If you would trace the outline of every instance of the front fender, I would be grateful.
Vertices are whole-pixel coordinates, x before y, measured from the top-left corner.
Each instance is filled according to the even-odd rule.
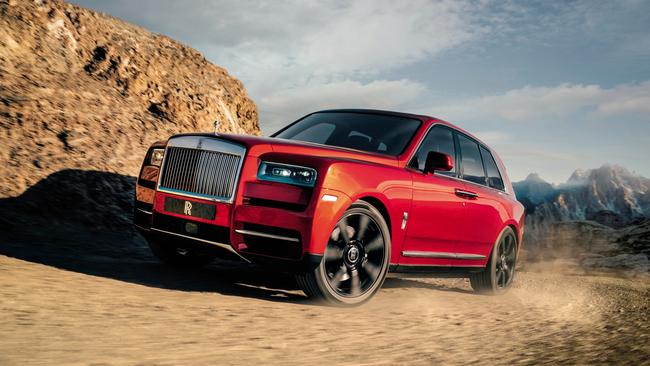
[[[349,205],[358,200],[363,199],[376,206],[384,215],[391,232],[391,239],[392,245],[391,258],[396,261],[400,256],[404,238],[404,231],[401,224],[405,214],[410,211],[412,199],[412,180],[409,172],[400,168],[376,164],[369,164],[352,161],[340,161],[331,163],[324,177],[322,185],[324,189],[340,192],[344,192],[349,199],[349,203],[344,209],[337,212],[337,216],[328,221],[329,229],[326,236],[314,238],[315,242],[326,243],[330,233],[338,219]]]

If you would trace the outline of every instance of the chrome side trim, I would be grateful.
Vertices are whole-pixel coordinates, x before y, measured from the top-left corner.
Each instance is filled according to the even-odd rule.
[[[476,254],[460,253],[440,252],[418,251],[402,251],[402,255],[406,257],[429,258],[449,259],[466,260],[481,260],[486,258],[485,256]]]
[[[473,254],[460,253],[456,253],[456,259],[478,260],[482,260],[486,258],[487,257],[483,255]]]
[[[248,230],[238,229],[234,232],[244,235],[249,235],[268,238],[287,241],[294,242],[299,242],[299,238],[295,238],[277,235],[265,233],[254,231]]]
[[[167,231],[155,228],[152,227],[150,230],[181,237],[188,239],[194,240],[213,245],[229,251],[244,260],[250,263],[250,261],[242,256],[231,247],[230,245],[207,240],[189,236],[172,232]]]
[[[404,251],[403,250],[402,255],[406,257],[429,258],[453,259],[455,258],[455,253],[437,252],[414,251]]]
[[[396,268],[393,268],[393,271],[401,269],[416,269],[437,268],[453,269],[456,268],[485,268],[485,265],[448,265],[426,264],[403,264],[399,265],[396,265]],[[395,273],[397,272],[392,272]]]

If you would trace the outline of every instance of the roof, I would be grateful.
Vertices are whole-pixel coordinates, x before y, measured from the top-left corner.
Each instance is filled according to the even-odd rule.
[[[438,119],[430,116],[401,112],[384,110],[372,109],[331,109],[327,110],[322,110],[311,113],[331,113],[335,112],[348,113],[358,113],[371,114],[386,115],[400,117],[416,119],[422,120],[433,119]]]
[[[332,109],[328,110],[323,110],[314,112],[309,114],[317,113],[338,112],[356,113],[360,113],[395,116],[399,117],[416,119],[420,120],[424,122],[428,121],[432,121],[436,123],[440,123],[453,128],[469,136],[487,146],[484,142],[469,132],[452,123],[432,116],[415,114],[402,112],[382,110],[370,109]]]

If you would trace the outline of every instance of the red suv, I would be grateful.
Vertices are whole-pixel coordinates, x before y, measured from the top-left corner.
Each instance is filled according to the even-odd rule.
[[[137,181],[134,221],[147,240],[154,254],[166,263],[183,266],[204,265],[218,257],[234,256],[294,273],[298,283],[307,295],[342,304],[358,304],[370,298],[381,286],[388,272],[452,274],[469,278],[472,286],[478,292],[494,294],[502,292],[511,285],[522,240],[525,209],[516,199],[503,165],[495,152],[470,134],[444,121],[426,116],[375,110],[328,110],[309,114],[268,138],[225,134],[181,134],[152,145],[147,154]]]

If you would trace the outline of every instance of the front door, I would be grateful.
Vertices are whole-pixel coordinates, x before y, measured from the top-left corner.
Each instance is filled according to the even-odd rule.
[[[457,195],[457,190],[464,189],[463,181],[456,179],[456,152],[453,134],[452,130],[442,125],[437,125],[432,128],[424,139],[408,167],[412,170],[413,190],[412,206],[406,221],[406,237],[403,247],[400,265],[434,265],[445,266],[450,265],[451,259],[460,239],[462,224],[464,220],[464,200]],[[430,151],[436,151],[450,155],[454,162],[454,169],[449,172],[437,172],[433,174],[427,174],[423,173],[426,157]]]

